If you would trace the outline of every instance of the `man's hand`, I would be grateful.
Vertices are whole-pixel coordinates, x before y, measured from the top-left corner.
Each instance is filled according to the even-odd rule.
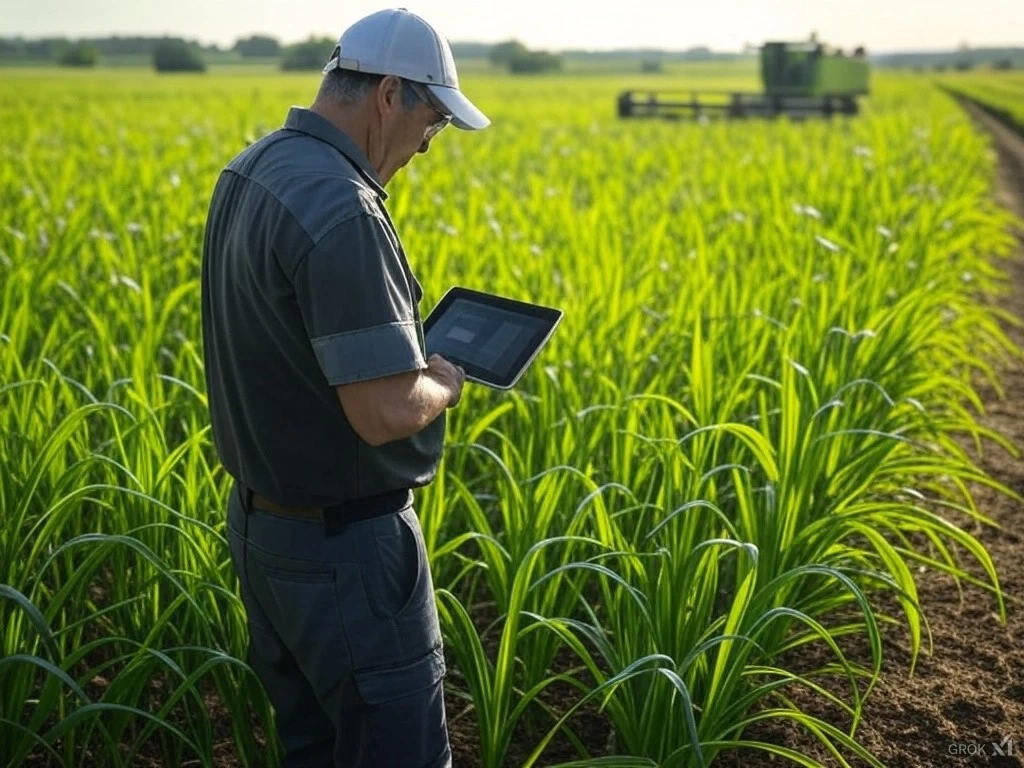
[[[428,369],[424,372],[447,389],[450,394],[448,408],[454,407],[460,401],[466,373],[462,367],[448,361],[437,353],[430,355],[427,361]]]

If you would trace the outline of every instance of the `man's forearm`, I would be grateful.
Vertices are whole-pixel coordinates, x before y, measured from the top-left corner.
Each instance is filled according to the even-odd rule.
[[[447,387],[433,377],[429,371],[421,371],[409,393],[409,397],[404,407],[396,408],[386,421],[388,429],[388,442],[409,437],[419,432],[435,420],[449,405],[451,394]]]

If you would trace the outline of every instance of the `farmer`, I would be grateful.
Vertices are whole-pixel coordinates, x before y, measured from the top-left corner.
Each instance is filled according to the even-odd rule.
[[[227,534],[249,626],[248,657],[274,708],[286,766],[364,768],[435,768],[452,765],[442,686],[446,671],[433,584],[412,490],[432,481],[443,453],[446,411],[460,401],[465,371],[434,354],[427,359],[418,305],[422,293],[385,206],[387,182],[449,122],[462,129],[484,129],[490,122],[461,92],[447,39],[421,18],[401,8],[368,15],[345,31],[325,68],[322,84],[310,109],[292,107],[283,127],[246,148],[222,171],[213,194],[206,229],[202,265],[202,318],[206,380],[215,447],[234,484],[230,497]]]

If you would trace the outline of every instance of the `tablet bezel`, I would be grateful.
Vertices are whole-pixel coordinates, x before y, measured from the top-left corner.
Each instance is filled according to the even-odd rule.
[[[512,388],[550,338],[562,319],[563,311],[554,308],[524,302],[455,285],[447,291],[437,303],[423,323],[424,343],[426,348],[428,332],[458,298],[545,321],[548,326],[537,331],[525,351],[516,358],[511,370],[510,377],[505,380],[490,378],[493,372],[463,360],[445,356],[447,360],[460,366],[465,370],[466,378],[497,389],[507,390]]]

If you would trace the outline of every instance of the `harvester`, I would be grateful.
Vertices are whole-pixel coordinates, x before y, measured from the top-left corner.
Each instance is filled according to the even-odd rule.
[[[863,48],[859,48],[851,55],[831,50],[813,39],[809,42],[766,42],[760,49],[760,65],[764,92],[721,92],[702,90],[630,90],[622,92],[618,98],[618,114],[620,118],[641,117],[659,117],[673,119],[719,115],[730,118],[790,116],[798,118],[814,115],[830,116],[834,114],[855,115],[858,110],[857,97],[868,94],[869,65]]]

